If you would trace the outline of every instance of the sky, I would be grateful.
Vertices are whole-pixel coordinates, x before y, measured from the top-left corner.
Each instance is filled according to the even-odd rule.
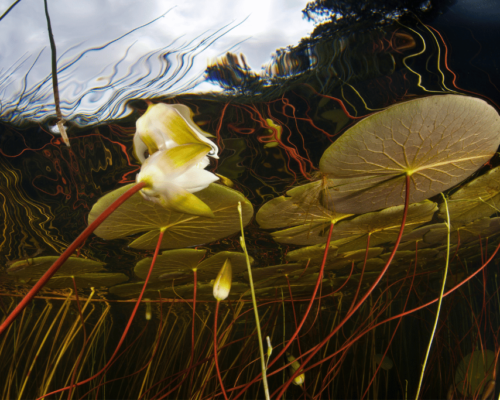
[[[278,48],[296,44],[313,31],[314,25],[303,18],[302,11],[308,0],[142,0],[48,0],[48,6],[58,57],[58,75],[64,117],[81,123],[77,115],[93,115],[101,120],[122,117],[128,112],[122,105],[127,97],[142,98],[191,92],[197,93],[219,90],[216,86],[203,81],[203,72],[210,62],[228,51],[244,54],[250,66],[257,71],[270,61],[272,53]],[[44,9],[42,0],[21,0],[0,23],[0,118],[16,123],[26,119],[38,121],[54,113],[51,77],[50,47]],[[0,0],[0,15],[12,4],[15,0]]]

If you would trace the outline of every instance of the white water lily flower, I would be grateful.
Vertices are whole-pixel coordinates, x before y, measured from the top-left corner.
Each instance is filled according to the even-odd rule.
[[[203,169],[209,165],[209,160],[206,156],[210,150],[205,144],[187,144],[156,152],[144,161],[141,170],[136,178],[136,182],[146,182],[146,187],[139,192],[146,199],[159,204],[164,207],[173,209],[179,212],[208,217],[214,217],[212,210],[199,198],[192,194],[204,189],[213,182],[219,179],[216,175]]]
[[[143,163],[146,159],[145,153],[152,155],[158,151],[167,150],[180,145],[193,144],[204,144],[209,147],[208,155],[214,158],[218,158],[218,146],[206,137],[214,137],[200,128],[193,122],[193,113],[187,106],[180,104],[171,104],[159,103],[149,105],[147,110],[136,122],[136,132],[134,138],[134,149],[137,157]]]
[[[140,172],[137,176],[136,182],[146,182],[146,187],[139,192],[146,199],[180,212],[209,217],[214,217],[212,210],[202,201],[192,194],[206,188],[211,183],[220,178],[205,169],[210,163],[207,155],[217,159],[218,147],[206,137],[211,135],[203,131],[194,123],[191,110],[186,106],[178,104],[174,105],[160,103],[149,105],[148,109],[136,122],[136,132],[134,138],[134,151],[143,165]]]

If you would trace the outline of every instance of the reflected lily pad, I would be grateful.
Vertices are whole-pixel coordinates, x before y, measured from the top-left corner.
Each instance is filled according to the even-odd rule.
[[[500,211],[500,167],[496,167],[468,183],[462,187],[451,196],[448,201],[448,207],[450,215],[450,219],[453,225],[466,224],[482,217],[488,217]],[[445,204],[441,203],[438,216],[446,220],[446,211]]]
[[[394,105],[381,112],[376,113],[364,119],[348,130],[327,149],[320,160],[320,170],[333,180],[333,185],[329,192],[328,202],[322,204],[329,209],[341,213],[360,214],[396,205],[404,204],[406,175],[411,175],[410,202],[415,203],[429,198],[458,184],[477,170],[494,155],[500,143],[500,117],[495,109],[484,101],[476,98],[458,95],[441,95],[422,98]]]
[[[244,225],[249,223],[253,215],[253,208],[250,202],[239,192],[221,185],[211,184],[208,188],[196,193],[196,196],[210,207],[214,214],[215,218],[208,218],[180,213],[160,206],[146,200],[139,194],[135,194],[108,217],[94,233],[101,238],[108,240],[121,238],[140,233],[144,234],[133,241],[129,246],[138,249],[155,249],[161,229],[164,229],[164,236],[160,248],[179,248],[193,246],[211,242],[231,235],[241,230],[237,208],[238,202],[242,202],[243,219]],[[89,224],[93,222],[112,202],[132,186],[127,185],[102,197],[94,206],[89,215]]]

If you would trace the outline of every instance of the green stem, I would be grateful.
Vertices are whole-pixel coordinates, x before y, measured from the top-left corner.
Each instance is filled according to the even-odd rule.
[[[443,197],[447,215],[447,254],[443,281],[439,298],[435,321],[429,342],[423,365],[419,382],[416,397],[414,398],[418,399],[420,392],[424,374],[430,351],[435,333],[437,326],[438,321],[441,308],[444,291],[445,287],[449,264],[450,242],[450,220],[449,211],[446,198],[441,192],[442,197]]]
[[[252,300],[256,323],[258,337],[260,356],[262,374],[262,378],[265,395],[266,400],[270,400],[268,384],[267,379],[266,368],[266,364],[264,356],[264,350],[263,346],[261,330],[260,325],[257,305],[254,288],[251,269],[250,262],[245,242],[241,203],[239,201],[238,205],[239,219],[240,217],[241,235],[240,242],[245,255],[249,278]]]

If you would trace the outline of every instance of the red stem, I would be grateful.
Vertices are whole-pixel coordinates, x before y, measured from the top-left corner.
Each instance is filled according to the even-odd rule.
[[[279,392],[276,398],[281,398],[283,394],[293,381],[303,370],[305,366],[324,345],[328,342],[359,308],[370,295],[378,284],[388,269],[399,245],[403,233],[406,220],[409,203],[410,175],[406,175],[406,182],[405,205],[400,231],[395,246],[384,268],[376,280],[362,298],[344,318],[341,322],[320,344],[316,346],[314,351],[312,351],[308,357],[282,387]],[[271,397],[274,397],[275,392]]]
[[[218,363],[217,346],[217,325],[218,313],[220,301],[217,301],[214,319],[214,357],[217,374],[219,381],[225,400],[229,400],[228,399],[223,383]]]
[[[80,386],[91,381],[106,371],[112,363],[125,339],[128,332],[133,321],[140,304],[148,282],[150,278],[155,262],[161,246],[162,238],[163,240],[164,231],[160,229],[160,232],[157,244],[150,268],[142,289],[128,322],[117,346],[114,352],[110,358],[108,362],[99,372],[83,381],[74,384],[74,386]],[[71,388],[71,386],[67,386],[69,387],[62,388],[47,394],[46,394],[38,399],[39,400],[44,398]]]
[[[114,202],[91,224],[83,231],[61,255],[32,288],[0,326],[0,336],[19,315],[23,310],[48,281],[71,255],[93,232],[102,222],[124,202],[134,194],[145,187],[146,183],[140,182],[135,185],[124,193]]]

